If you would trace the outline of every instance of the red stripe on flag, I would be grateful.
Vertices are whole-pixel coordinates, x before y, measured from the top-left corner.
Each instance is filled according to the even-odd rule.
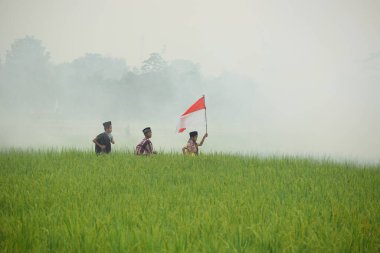
[[[205,98],[203,97],[201,98],[197,101],[180,116],[183,116],[199,110],[206,109],[205,102]]]
[[[180,128],[178,132],[179,133],[181,133],[187,129],[185,128]]]

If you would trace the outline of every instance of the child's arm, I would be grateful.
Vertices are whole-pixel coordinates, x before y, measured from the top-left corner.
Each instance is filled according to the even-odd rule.
[[[187,147],[183,147],[182,150],[182,151],[184,155],[187,154],[188,150]]]
[[[202,146],[204,142],[206,137],[208,137],[208,136],[207,132],[203,137],[201,141],[198,145],[198,146]]]
[[[97,138],[93,139],[93,142],[102,149],[105,149],[106,146],[105,145],[101,145],[97,140]]]
[[[114,138],[111,134],[110,136],[110,142],[113,144],[115,144]]]

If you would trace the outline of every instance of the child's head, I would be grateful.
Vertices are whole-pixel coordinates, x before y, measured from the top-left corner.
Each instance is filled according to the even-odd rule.
[[[190,137],[190,139],[193,139],[191,140],[196,141],[198,136],[198,132],[197,131],[193,131],[189,133]]]
[[[112,131],[112,125],[111,121],[107,121],[109,122],[104,122],[103,124],[105,132],[107,133],[111,133]]]
[[[144,136],[149,139],[150,138],[152,137],[152,132],[150,127],[147,127],[143,129]]]

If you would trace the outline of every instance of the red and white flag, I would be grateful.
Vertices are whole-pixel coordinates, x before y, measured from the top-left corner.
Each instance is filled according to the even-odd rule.
[[[184,131],[188,128],[194,126],[201,121],[205,122],[207,126],[206,117],[202,115],[203,109],[206,110],[205,101],[205,96],[203,96],[199,99],[191,106],[180,116],[180,120],[178,125],[177,127],[178,133],[182,133]]]

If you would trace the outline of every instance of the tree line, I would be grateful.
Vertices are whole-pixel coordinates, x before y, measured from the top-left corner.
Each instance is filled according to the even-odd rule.
[[[113,58],[94,53],[89,53],[70,62],[56,64],[52,63],[50,54],[43,45],[42,41],[30,36],[15,40],[5,55],[4,62],[0,62],[0,114],[5,115],[25,116],[35,118],[53,118],[57,117],[65,119],[90,118],[101,115],[109,115],[113,118],[131,117],[138,119],[168,115],[178,114],[178,110],[185,107],[186,103],[206,93],[213,96],[212,104],[219,108],[235,108],[239,114],[245,110],[239,105],[230,104],[234,99],[241,98],[242,89],[253,85],[252,81],[232,74],[224,74],[215,78],[206,78],[202,75],[200,65],[189,60],[181,59],[170,61],[165,60],[159,53],[151,53],[149,57],[142,62],[140,67],[130,67],[124,59]],[[221,118],[224,112],[220,112]]]

